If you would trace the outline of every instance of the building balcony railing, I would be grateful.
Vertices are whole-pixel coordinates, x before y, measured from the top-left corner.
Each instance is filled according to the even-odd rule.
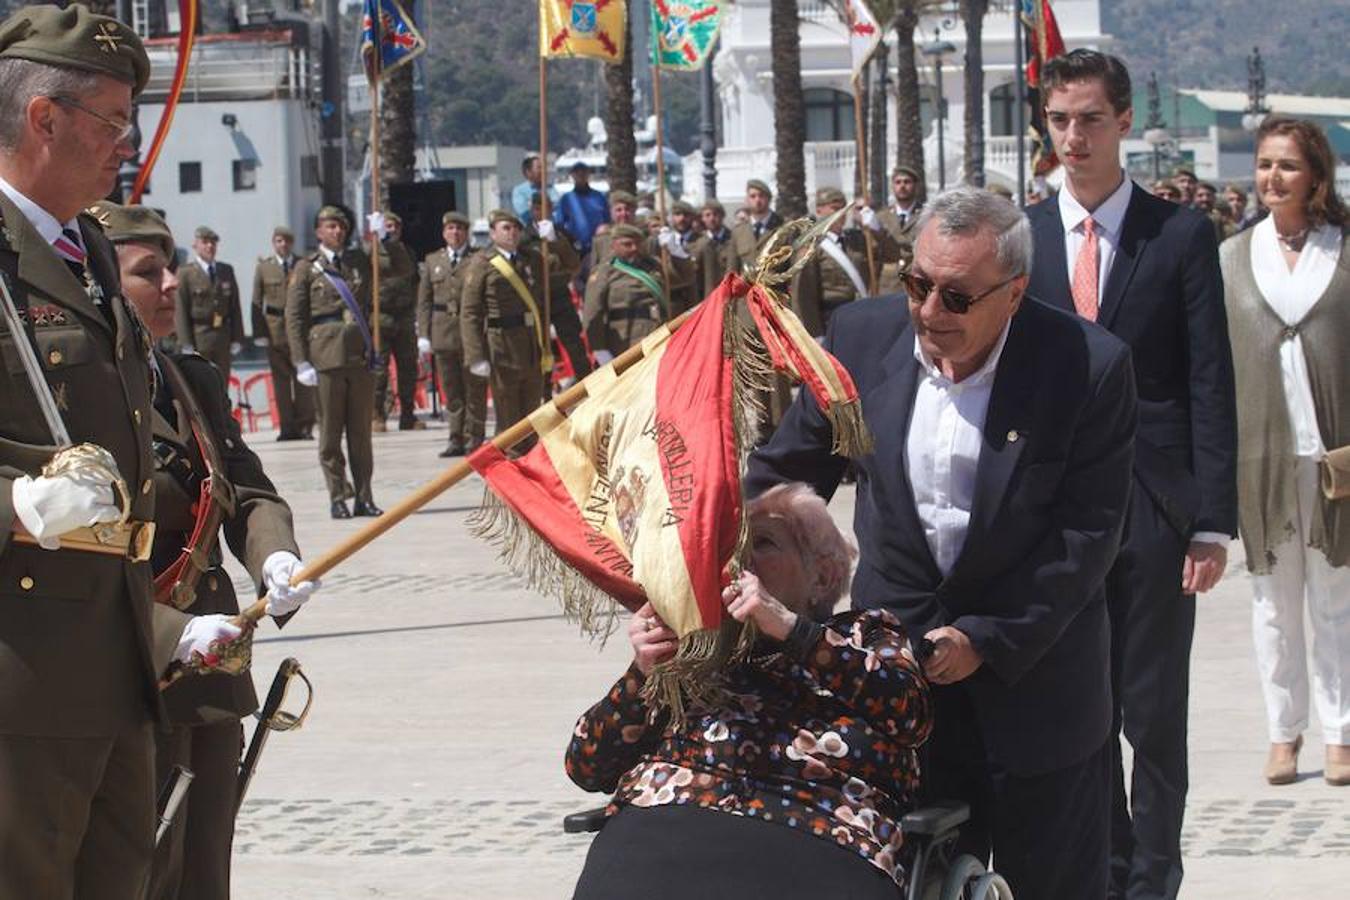
[[[307,98],[312,90],[309,54],[305,47],[278,40],[244,41],[199,43],[194,47],[182,98],[183,102],[201,102],[217,100]],[[152,41],[147,49],[151,64],[151,75],[140,100],[144,103],[163,103],[171,85],[177,59],[175,44],[168,41]]]

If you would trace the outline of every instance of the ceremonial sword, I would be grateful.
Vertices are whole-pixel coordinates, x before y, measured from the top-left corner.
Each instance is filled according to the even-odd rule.
[[[295,730],[302,726],[310,710],[313,700],[313,686],[301,669],[300,663],[294,658],[289,657],[281,661],[261,710],[257,714],[258,721],[238,772],[235,811],[237,815],[257,767],[258,760],[271,732]],[[307,696],[304,709],[296,716],[281,709],[291,680],[296,675],[306,684]]]

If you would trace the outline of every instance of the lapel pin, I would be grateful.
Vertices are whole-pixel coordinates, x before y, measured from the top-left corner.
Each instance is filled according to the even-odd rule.
[[[1007,441],[1010,443],[1014,443],[1019,440],[1021,436],[1018,430],[1014,429],[1007,432]]]

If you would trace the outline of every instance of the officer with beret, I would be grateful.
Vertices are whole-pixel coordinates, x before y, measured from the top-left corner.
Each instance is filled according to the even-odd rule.
[[[602,263],[606,262],[613,255],[610,248],[611,232],[613,227],[620,224],[637,224],[638,198],[633,194],[623,190],[610,190],[608,197],[610,217],[609,224],[600,226],[592,239],[591,250],[586,266],[586,271],[593,272]]]
[[[175,329],[180,349],[184,352],[197,352],[217,366],[228,383],[230,375],[231,357],[241,350],[244,334],[238,287],[232,265],[216,260],[220,236],[208,226],[198,226],[194,233],[192,262],[179,273],[178,299],[179,303]]]
[[[389,360],[391,355],[395,361],[399,407],[399,430],[421,430],[426,426],[415,417],[414,402],[418,373],[418,357],[416,321],[419,272],[414,254],[402,240],[403,221],[395,212],[385,212],[384,216],[387,232],[382,241],[382,256],[388,256],[387,268],[382,266],[380,284],[380,354],[375,374],[376,393],[374,405],[373,430],[381,432],[386,430],[386,417],[390,408],[389,389]]]
[[[433,354],[449,427],[448,444],[439,456],[448,457],[464,455],[476,449],[485,439],[487,379],[468,371],[461,328],[461,301],[469,261],[477,251],[469,244],[470,220],[461,213],[452,211],[444,214],[442,231],[445,247],[426,255],[423,265],[423,276],[419,282],[418,319],[419,349]]]
[[[661,262],[642,250],[649,236],[635,225],[614,225],[610,231],[614,256],[595,270],[588,280],[584,304],[583,325],[597,362],[603,365],[653,331],[672,316],[670,292],[693,284],[693,264],[673,231],[666,228],[660,240],[671,258],[671,268],[663,275]]]
[[[248,448],[231,413],[229,396],[219,372],[200,355],[154,352],[156,372],[152,417],[155,461],[156,530],[151,558],[157,601],[193,614],[238,614],[239,605],[230,576],[222,566],[221,535],[247,570],[259,594],[268,593],[268,614],[287,618],[314,592],[314,583],[289,584],[301,567],[289,506],[278,496],[256,455]],[[230,866],[242,733],[241,719],[259,706],[250,674],[215,673],[177,680],[163,694],[172,729],[156,733],[156,783],[165,783],[176,764],[194,772],[192,786],[154,857],[149,900],[229,900]],[[174,241],[162,218],[150,208],[101,202],[90,209],[116,247],[123,290],[153,340],[173,331],[177,278],[173,271]],[[208,500],[201,502],[202,483],[209,483]]]
[[[836,219],[821,240],[818,253],[812,255],[794,277],[790,294],[793,308],[805,328],[813,337],[823,337],[831,315],[845,304],[871,295],[877,272],[869,270],[869,265],[877,266],[900,259],[901,248],[882,227],[877,214],[861,200],[854,205],[846,216]],[[816,214],[818,218],[827,218],[845,209],[848,200],[839,188],[825,187],[818,190],[816,196]],[[870,255],[867,245],[869,239],[872,245]]]
[[[315,422],[315,406],[314,389],[298,382],[285,327],[285,311],[287,284],[300,259],[293,253],[294,234],[288,227],[278,225],[274,228],[271,239],[272,252],[259,258],[256,264],[252,296],[252,325],[255,342],[266,344],[269,366],[272,374],[280,441],[312,439]]]
[[[521,247],[533,247],[541,252],[547,247],[549,255],[549,321],[551,336],[561,347],[572,367],[574,378],[582,378],[589,374],[592,366],[582,339],[580,318],[572,299],[571,284],[581,270],[582,261],[570,233],[561,226],[542,218],[542,196],[536,191],[531,200],[531,222],[522,233]],[[547,381],[544,387],[544,400],[551,396],[552,383]]]
[[[891,179],[893,198],[891,204],[877,214],[883,228],[901,248],[901,257],[883,266],[878,287],[879,294],[897,293],[903,290],[901,277],[912,261],[917,224],[922,207],[923,180],[921,174],[914,168],[900,164],[894,169]]]
[[[372,498],[373,454],[371,439],[375,356],[370,321],[372,311],[370,261],[364,250],[347,246],[353,217],[340,206],[332,205],[322,207],[314,220],[318,249],[303,258],[289,281],[286,311],[286,329],[300,382],[317,388],[320,423],[319,456],[330,498],[332,519],[381,515]],[[351,481],[347,479],[347,462],[341,449],[344,432],[350,457]],[[351,510],[345,501],[354,498]]]
[[[712,292],[720,283],[727,269],[726,254],[732,232],[725,224],[726,212],[722,204],[715,199],[708,199],[699,210],[699,216],[703,227],[700,233],[690,244],[690,254],[698,263],[698,296],[700,300]]]
[[[747,220],[736,224],[733,228],[725,256],[727,270],[741,273],[755,263],[761,250],[773,234],[783,223],[782,217],[770,208],[773,192],[763,180],[751,178],[746,184],[746,208],[748,212]]]
[[[674,317],[693,307],[704,298],[701,289],[704,279],[703,267],[704,261],[700,243],[699,216],[697,210],[685,200],[675,200],[670,207],[668,230],[673,233],[673,237],[665,240],[677,240],[689,261],[688,268],[690,272],[689,282],[677,288],[672,288],[670,315]],[[658,231],[656,246],[652,255],[659,257],[662,232]]]
[[[497,209],[489,214],[491,246],[470,258],[461,301],[461,327],[465,356],[470,372],[489,379],[498,435],[540,405],[547,377],[551,372],[549,340],[543,326],[543,262],[538,247],[521,247],[523,223],[512,211]],[[544,241],[557,238],[550,228]]]
[[[112,191],[120,163],[132,156],[132,101],[149,79],[149,62],[140,40],[128,26],[79,5],[21,7],[0,24],[0,267],[8,296],[0,302],[0,336],[8,365],[0,395],[0,877],[0,898],[90,897],[124,900],[140,898],[152,857],[155,810],[152,722],[164,715],[157,685],[171,660],[182,661],[240,633],[223,615],[195,617],[152,601],[150,556],[155,498],[149,339],[121,292],[117,257],[94,218],[80,212]],[[79,447],[52,456],[57,431],[65,431]]]

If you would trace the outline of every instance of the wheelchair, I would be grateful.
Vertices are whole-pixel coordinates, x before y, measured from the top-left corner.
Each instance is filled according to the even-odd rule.
[[[1005,879],[984,867],[980,861],[968,854],[953,856],[953,848],[960,826],[969,819],[969,806],[963,802],[944,801],[916,810],[902,817],[901,824],[910,856],[909,871],[910,876],[905,900],[1013,900],[1013,894]],[[563,818],[563,831],[570,834],[599,832],[606,821],[605,806],[569,814]]]

